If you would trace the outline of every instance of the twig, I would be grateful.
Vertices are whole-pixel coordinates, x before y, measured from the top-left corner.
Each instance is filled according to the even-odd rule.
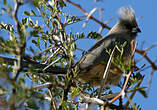
[[[120,96],[119,101],[119,107],[122,108],[123,106],[123,98],[124,97]]]
[[[60,58],[57,59],[49,64],[49,65],[44,68],[43,71],[44,71],[48,68],[56,63],[60,60],[62,59]]]
[[[47,47],[44,51],[43,49],[41,52],[38,53],[34,55],[37,56],[53,48],[52,46],[48,48]]]
[[[111,94],[103,96],[102,96],[99,98],[94,98],[92,97],[91,99],[90,95],[86,94],[87,95],[83,94],[80,93],[81,98],[83,102],[87,103],[91,103],[101,105],[105,105],[106,106],[109,104],[102,100],[106,99],[104,100],[110,99],[122,93],[120,92],[118,93]],[[136,91],[142,88],[134,88],[136,89],[125,90],[126,93],[128,93]],[[113,105],[111,104],[110,104],[111,106]]]
[[[19,39],[20,43],[19,41],[20,47],[15,43],[18,49],[17,51],[18,51],[17,57],[18,57],[17,63],[17,67],[14,73],[15,75],[14,79],[12,80],[16,81],[22,69],[22,63],[23,55],[25,51],[23,50],[25,50],[26,42],[22,40],[24,40],[22,37],[25,35],[22,35],[21,27],[19,22],[18,19],[17,14],[19,7],[24,3],[17,1],[19,0],[14,0],[15,6],[14,4],[14,9],[12,13],[9,13],[10,15],[13,19],[15,23],[17,29],[18,37],[19,35]],[[15,110],[16,108],[15,102],[14,102],[10,104],[10,108],[11,110]],[[14,95],[16,94],[16,91],[14,87],[13,88],[12,90],[12,94],[11,98],[13,97],[14,99]]]
[[[145,49],[146,52],[155,47],[157,47],[157,43],[154,44],[149,47]]]
[[[59,54],[59,53],[61,49],[61,47],[59,48],[48,58],[47,59],[44,64],[46,64],[50,58],[52,59]]]
[[[123,87],[120,93],[114,98],[107,103],[108,104],[110,104],[117,100],[117,99],[125,93],[125,89],[129,80],[130,76],[132,72],[131,70],[129,73],[129,74],[126,75],[126,79]]]
[[[52,83],[47,82],[47,83],[40,85],[30,88],[31,89],[35,89],[33,90],[39,89],[48,88],[53,85],[52,84]]]
[[[106,103],[102,100],[98,98],[91,98],[82,94],[80,94],[81,98],[82,98],[83,102],[96,104],[101,105],[105,105]]]
[[[22,68],[22,62],[23,56],[25,51],[23,50],[25,50],[26,42],[24,42],[22,37],[25,35],[22,35],[21,28],[20,24],[18,20],[17,14],[19,7],[24,3],[17,1],[19,0],[14,0],[15,4],[13,14],[12,12],[11,16],[13,19],[15,23],[17,30],[18,36],[19,34],[20,44],[21,44],[19,48],[19,52],[18,57],[19,58],[17,64],[18,62],[17,70],[15,71],[15,75],[14,79],[15,81],[18,77]]]
[[[91,10],[86,19],[86,20],[82,26],[82,28],[85,28],[87,23],[92,15],[97,9],[98,8],[95,8]]]
[[[149,77],[148,83],[147,94],[149,93],[150,88],[152,81],[153,76],[155,71],[153,68],[152,71],[150,75],[150,79]]]
[[[129,100],[128,101],[127,100],[128,104],[134,105],[132,106],[136,109],[134,110],[137,110],[137,108],[130,98],[127,96],[125,97]],[[127,106],[126,105],[126,107],[127,107]]]
[[[142,55],[151,65],[154,70],[157,70],[157,65],[154,64],[151,60],[146,54],[146,51],[144,50],[140,50],[136,49],[136,52]],[[147,51],[148,51],[148,50],[147,49]]]
[[[134,90],[130,97],[129,98],[131,101],[135,95],[137,90]],[[143,80],[144,76],[143,76],[140,81],[135,88],[141,87],[140,86]],[[125,105],[127,107],[129,105],[130,101],[128,100]]]
[[[100,21],[103,22],[103,9],[101,8],[99,8],[99,11]],[[101,34],[104,28],[101,26],[100,27],[98,33]]]
[[[117,93],[115,93],[101,96],[100,98],[101,100],[105,100],[110,99],[115,97],[119,94],[121,93],[119,92]],[[147,87],[143,87],[141,88],[137,88],[133,89],[125,90],[125,93],[128,93],[136,91],[140,89],[143,89]]]
[[[115,49],[115,46],[114,49],[113,49],[107,64],[106,68],[104,72],[103,77],[101,81],[100,91],[99,92],[98,97],[100,97],[102,92],[104,88],[104,84],[105,85],[104,83],[106,82],[106,79],[108,76],[107,77],[108,73],[111,63],[112,57],[114,53]]]
[[[51,99],[50,108],[49,110],[57,110],[57,103],[55,99],[54,100],[53,91],[52,93],[51,89],[49,89],[50,99]]]
[[[80,5],[73,2],[69,0],[67,0],[68,2],[79,9],[87,16],[89,15]],[[96,19],[95,17],[91,16],[90,15],[90,19],[91,19],[100,24],[102,27],[107,29],[110,30],[111,28],[102,22]]]

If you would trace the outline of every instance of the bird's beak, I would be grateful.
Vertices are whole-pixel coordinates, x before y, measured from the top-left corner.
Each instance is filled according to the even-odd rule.
[[[138,33],[141,32],[140,28],[136,27],[132,29],[133,34],[134,33]]]
[[[140,28],[137,28],[137,32],[141,32]]]

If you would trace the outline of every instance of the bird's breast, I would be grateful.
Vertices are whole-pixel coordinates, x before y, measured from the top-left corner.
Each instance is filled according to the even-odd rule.
[[[98,64],[94,66],[89,69],[87,69],[80,71],[80,74],[79,72],[78,77],[79,81],[83,82],[87,82],[93,85],[97,85],[96,86],[100,85],[104,74],[105,68],[106,70],[106,65],[104,64]],[[121,77],[122,71],[116,67],[112,67],[115,65],[111,64],[111,66],[108,72],[105,77],[105,84],[108,85],[113,84],[117,84],[119,81]]]

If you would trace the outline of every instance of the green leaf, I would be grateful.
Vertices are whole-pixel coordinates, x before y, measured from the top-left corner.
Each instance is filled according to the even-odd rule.
[[[34,30],[30,32],[30,35],[34,37],[39,37],[38,32],[38,30]]]
[[[32,40],[32,43],[36,45],[39,44],[34,40]]]
[[[33,98],[29,99],[27,102],[27,106],[25,107],[37,110],[39,109],[38,105],[36,104],[36,100]]]
[[[74,16],[71,17],[71,18],[67,20],[67,23],[70,24],[75,23],[81,20],[80,17]],[[65,16],[65,19],[69,18],[67,17],[69,16]]]
[[[144,88],[142,88],[137,91],[140,92],[145,98],[148,97],[148,96]]]
[[[32,10],[31,11],[31,15],[36,16],[35,12]]]
[[[90,32],[87,36],[87,38],[91,38],[96,39],[98,40],[102,38],[102,36],[98,33],[94,32]]]
[[[123,49],[127,44],[127,41],[125,41],[122,46]]]
[[[61,8],[65,7],[66,5],[63,0],[58,0],[59,3]]]
[[[35,54],[34,48],[30,47],[30,51]]]
[[[30,17],[29,19],[29,26],[33,27],[34,26],[34,22]]]
[[[9,4],[8,7],[9,12],[13,11],[13,7]]]
[[[24,14],[28,16],[36,16],[35,12],[32,10],[30,12],[26,11],[24,11]]]
[[[121,48],[120,44],[117,42],[116,43],[116,48],[120,53],[122,51]]]
[[[29,13],[31,12],[24,11],[24,14],[28,16],[32,15]]]
[[[33,4],[37,7],[39,8],[39,6],[40,0],[32,0]]]
[[[73,99],[73,97],[78,95],[79,93],[79,87],[75,88],[72,92],[71,96]]]
[[[9,32],[13,32],[14,28],[13,30],[13,25],[8,24],[4,24],[2,21],[0,24],[0,29],[8,30]]]
[[[23,26],[24,25],[28,23],[28,18],[23,18],[22,21]]]

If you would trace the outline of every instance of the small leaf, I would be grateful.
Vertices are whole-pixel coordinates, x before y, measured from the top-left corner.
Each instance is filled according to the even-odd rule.
[[[22,18],[22,24],[24,25],[28,23],[28,18],[24,18],[23,20]]]
[[[145,90],[143,89],[145,88],[142,88],[137,91],[140,92],[145,98],[148,97],[148,96]]]
[[[33,53],[35,53],[34,48],[30,47],[30,51]]]
[[[122,51],[120,46],[119,43],[116,43],[116,48],[120,53]]]
[[[31,15],[37,16],[36,15],[35,13],[32,9],[31,11]]]
[[[73,99],[73,97],[78,95],[79,93],[79,87],[75,88],[72,92],[71,96]]]
[[[127,44],[127,41],[125,41],[122,46],[123,49]]]
[[[94,32],[90,32],[87,36],[87,38],[91,38],[96,39],[98,40],[102,38],[102,36],[98,33]]]
[[[27,107],[31,109],[35,109],[38,110],[39,108],[37,104],[36,103],[35,99],[33,98],[32,98],[28,100],[27,103]]]
[[[78,32],[76,35],[77,39],[85,38],[85,37],[84,33],[79,34]]]
[[[34,25],[34,23],[32,19],[30,17],[29,20],[29,24],[32,28]]]
[[[29,13],[30,12],[24,11],[24,14],[28,16],[32,15]]]
[[[66,5],[63,0],[58,0],[59,3],[61,8],[65,7]]]
[[[34,40],[32,40],[32,44],[33,42],[36,46],[38,43]]]
[[[111,49],[107,50],[107,49],[106,47],[106,51],[110,56],[111,54]]]

